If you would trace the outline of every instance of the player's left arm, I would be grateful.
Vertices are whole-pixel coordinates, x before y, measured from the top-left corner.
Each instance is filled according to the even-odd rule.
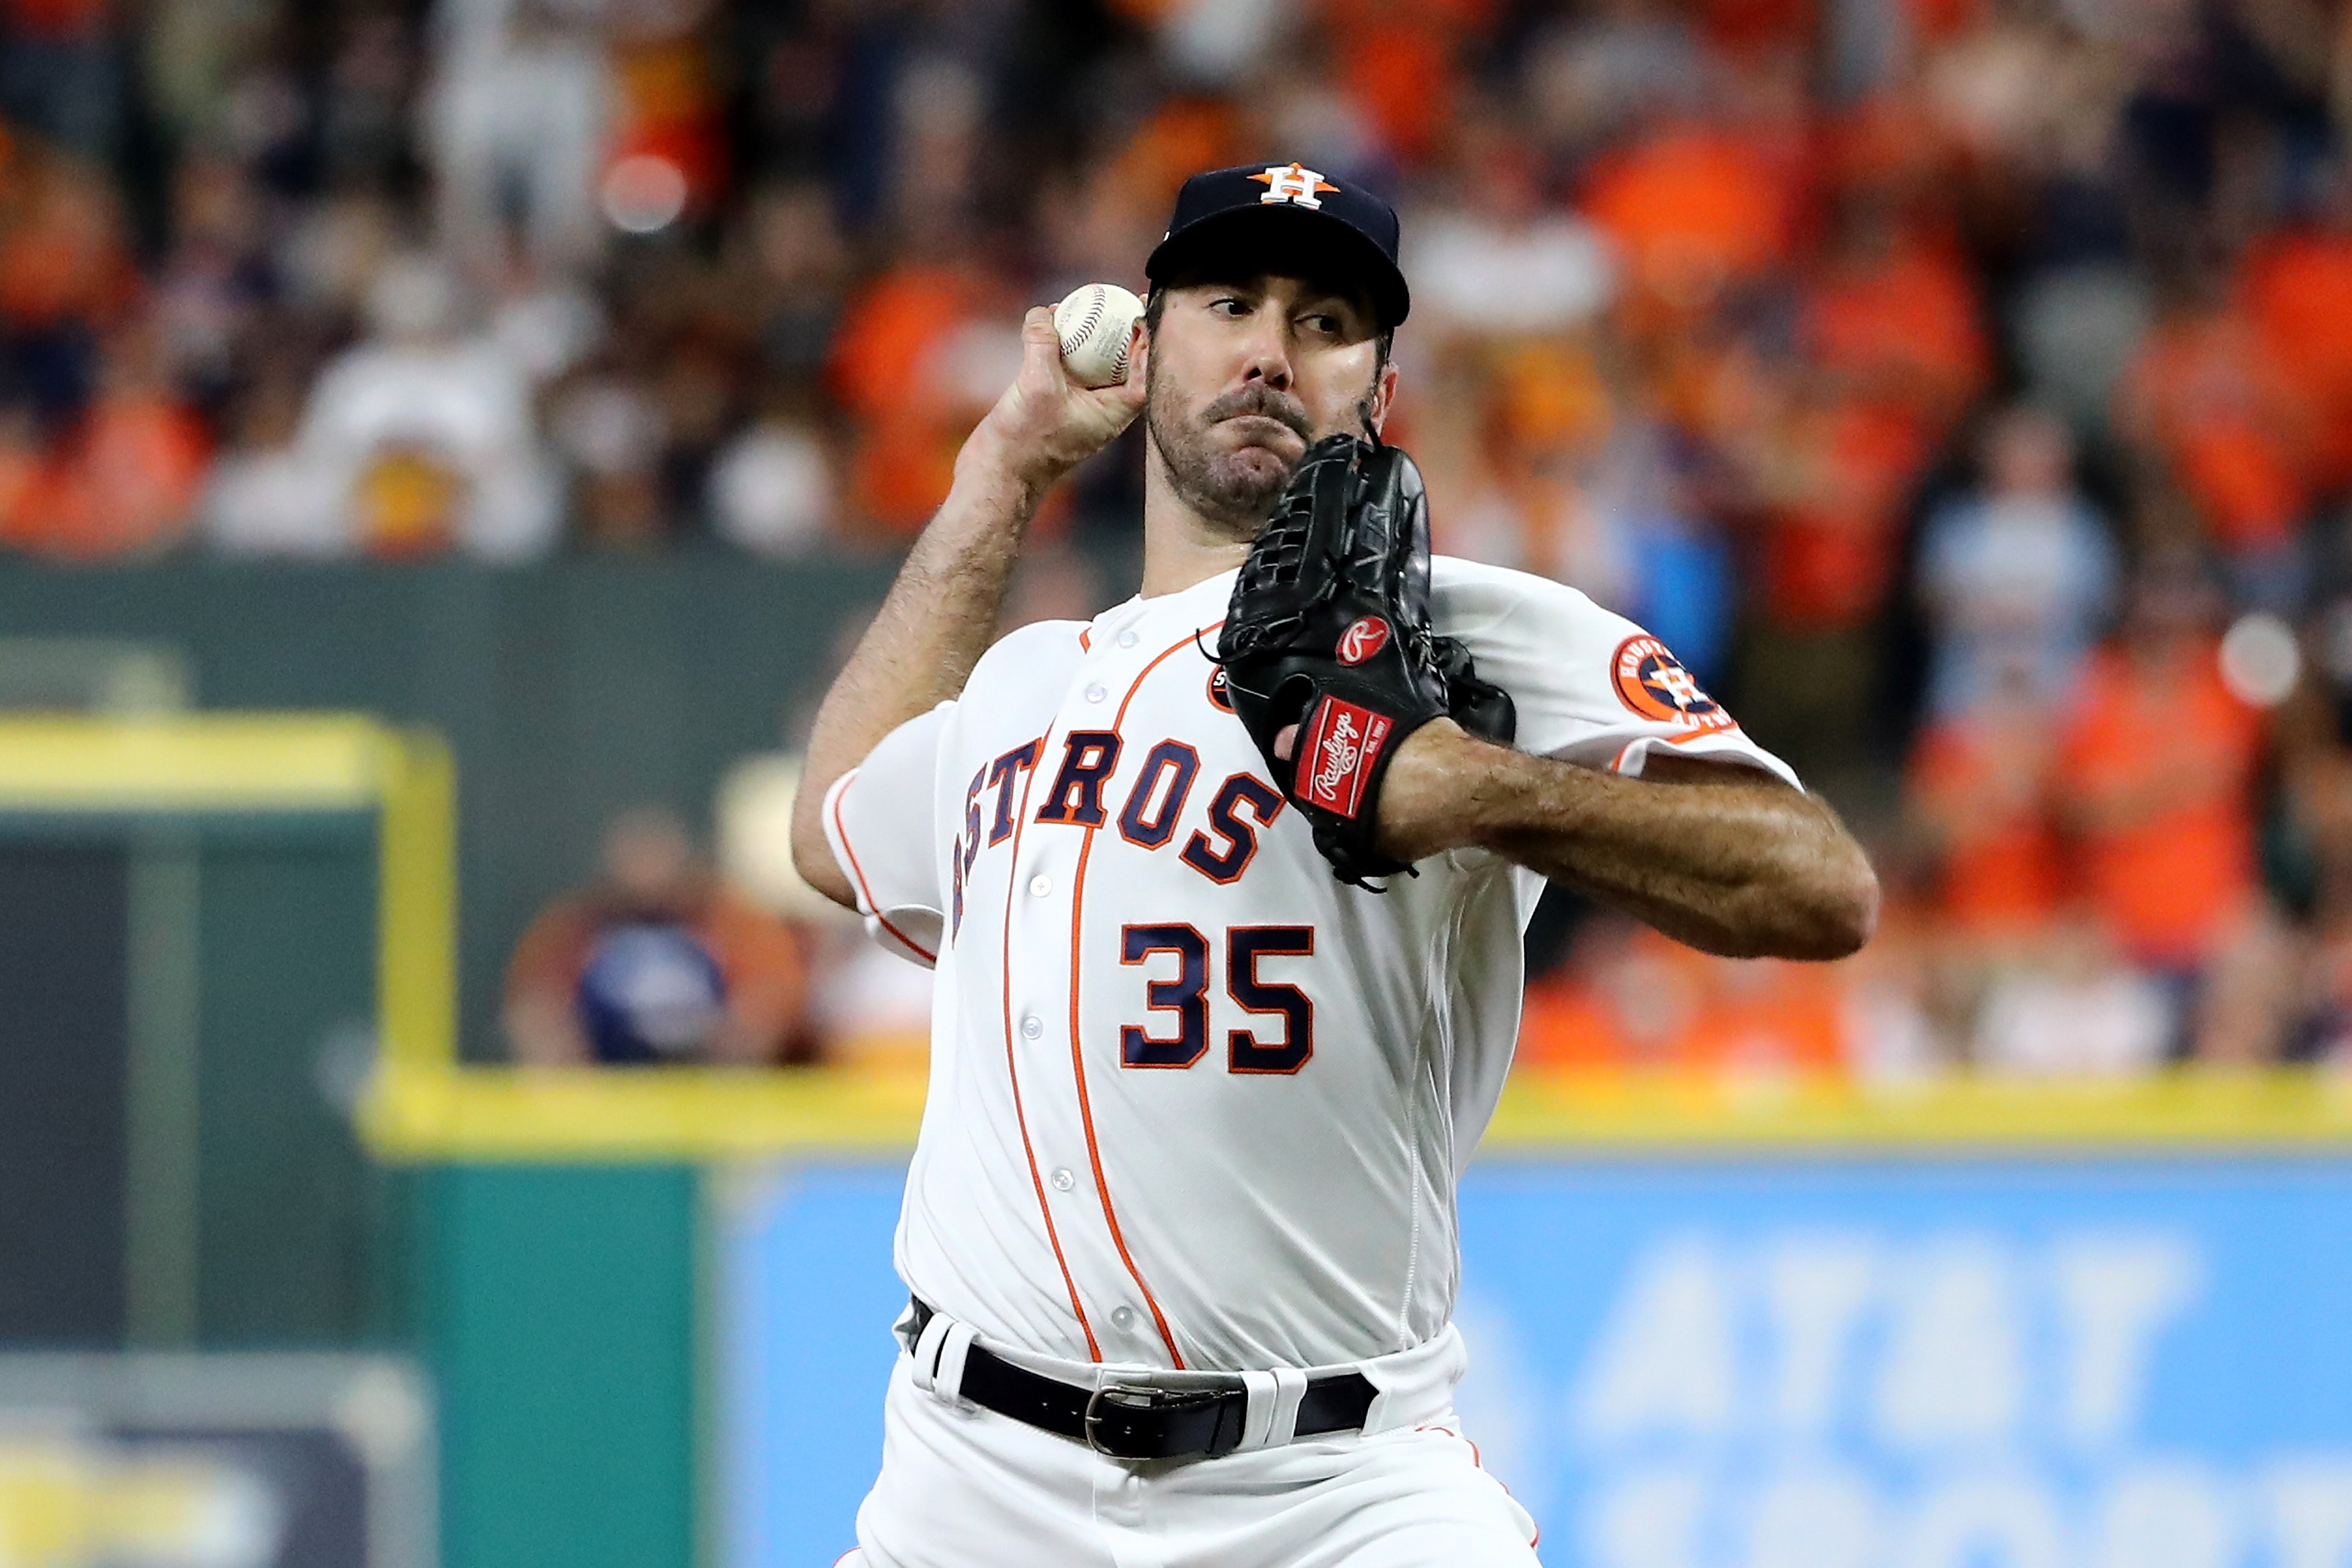
[[[1728,956],[1833,960],[1858,951],[1874,929],[1879,905],[1878,882],[1862,849],[1825,802],[1754,767],[1683,756],[1653,755],[1636,779],[1488,743],[1442,719],[1423,726],[1400,748],[1383,781],[1379,805],[1380,848],[1407,863],[1465,847],[1486,848],[1704,951]]]

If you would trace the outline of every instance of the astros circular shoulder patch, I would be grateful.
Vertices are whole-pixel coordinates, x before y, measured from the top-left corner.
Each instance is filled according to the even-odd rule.
[[[1213,705],[1230,713],[1234,711],[1224,669],[1221,665],[1213,668],[1207,686],[1207,695]]]
[[[1705,730],[1728,730],[1737,726],[1727,712],[1704,691],[1681,661],[1656,637],[1642,634],[1622,641],[1612,658],[1612,681],[1622,702],[1632,711],[1647,719]]]

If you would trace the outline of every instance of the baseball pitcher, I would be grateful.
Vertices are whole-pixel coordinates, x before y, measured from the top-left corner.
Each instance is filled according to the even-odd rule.
[[[1394,212],[1376,197],[1297,164],[1218,170],[1189,180],[1149,266],[1145,321],[1124,384],[1088,390],[1067,374],[1049,309],[1028,313],[1022,372],[961,450],[952,489],[819,712],[793,840],[807,880],[863,915],[875,939],[936,970],[930,1087],[895,1247],[908,1291],[881,1468],[847,1562],[885,1568],[1476,1568],[1534,1563],[1533,1522],[1480,1465],[1451,1409],[1466,1352],[1451,1321],[1458,1280],[1454,1185],[1498,1099],[1519,1021],[1522,930],[1548,878],[1715,953],[1829,959],[1855,951],[1876,917],[1874,873],[1832,812],[1745,734],[1658,640],[1556,582],[1430,553],[1421,476],[1380,434],[1398,379],[1389,351],[1409,305]],[[1141,592],[1087,623],[1049,622],[991,641],[1024,531],[1049,487],[1141,415],[1149,435]]]

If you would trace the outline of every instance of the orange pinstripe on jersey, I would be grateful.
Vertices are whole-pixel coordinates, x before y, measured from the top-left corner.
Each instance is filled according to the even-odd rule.
[[[936,954],[914,941],[882,914],[860,867],[842,817],[840,806],[842,795],[847,792],[844,788],[833,795],[832,810],[836,835],[849,860],[849,868],[857,884],[860,896],[867,906],[875,910],[875,920],[888,932],[909,950],[921,955],[927,963],[936,963]]]
[[[1011,936],[1015,882],[1022,833],[1026,825],[1028,797],[1038,770],[1030,768],[1023,783],[1021,802],[1006,864],[1006,903],[1000,931],[1002,967],[1000,991],[1008,1072],[1018,1125],[1039,1208],[1070,1302],[1087,1341],[1090,1358],[1097,1363],[1103,1359],[1062,1250],[1027,1128],[1018,1073],[1014,1030],[1010,1005]]]
[[[1082,925],[1086,869],[1097,827],[1085,826],[1072,888],[1070,1013],[1070,1044],[1079,1102],[1097,1189],[1116,1250],[1146,1301],[1176,1370],[1184,1370],[1186,1365],[1156,1296],[1142,1278],[1125,1241],[1108,1193],[1090,1106],[1080,1035],[1080,988]],[[1222,620],[1176,642],[1153,658],[1138,675],[1122,698],[1110,729],[1118,733],[1133,697],[1151,673],[1165,660],[1184,648],[1196,646],[1198,637],[1223,626]]]

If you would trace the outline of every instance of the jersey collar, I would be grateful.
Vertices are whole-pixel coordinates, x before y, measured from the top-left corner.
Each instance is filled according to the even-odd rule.
[[[1111,637],[1152,620],[1168,624],[1180,623],[1197,628],[1221,621],[1231,598],[1240,567],[1234,567],[1178,592],[1148,597],[1139,595],[1095,617],[1090,626],[1094,639]]]

